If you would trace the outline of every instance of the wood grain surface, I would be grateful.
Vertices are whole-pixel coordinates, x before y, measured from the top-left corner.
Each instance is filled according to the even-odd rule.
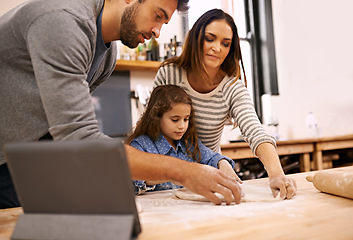
[[[298,186],[297,196],[291,200],[276,202],[243,203],[239,205],[227,205],[216,206],[210,203],[199,203],[176,199],[172,191],[148,194],[137,198],[143,209],[140,215],[143,230],[138,239],[141,240],[158,239],[204,239],[208,240],[237,239],[353,239],[353,200],[335,196],[320,192],[309,182],[305,178],[308,173],[302,173],[289,176],[296,179]],[[268,187],[268,179],[249,180],[249,183],[259,186]]]

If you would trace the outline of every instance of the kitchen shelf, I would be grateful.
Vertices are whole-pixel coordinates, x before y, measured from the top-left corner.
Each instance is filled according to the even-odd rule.
[[[123,60],[117,60],[116,65],[114,70],[117,71],[150,71],[157,72],[159,67],[160,66],[162,62],[156,61],[143,61]]]

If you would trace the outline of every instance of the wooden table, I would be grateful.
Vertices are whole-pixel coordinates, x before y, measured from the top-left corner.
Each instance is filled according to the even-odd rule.
[[[301,139],[297,140],[278,141],[276,150],[279,156],[288,155],[299,154],[300,164],[300,168],[301,172],[306,172],[311,170],[310,159],[310,155],[314,150],[314,143],[315,139]],[[252,158],[256,157],[252,153],[248,143],[244,142],[237,142],[233,143],[221,145],[222,154],[226,156],[235,160],[239,159]]]
[[[276,150],[279,156],[299,154],[300,164],[300,172],[306,172],[312,170],[320,170],[324,169],[323,162],[323,152],[329,150],[333,150],[353,148],[353,134],[340,136],[320,138],[302,139],[289,140],[283,141],[278,141]],[[255,158],[251,151],[247,142],[237,142],[233,143],[221,145],[222,153],[227,156],[235,160],[240,159],[251,158]],[[312,155],[313,167],[311,167],[311,161],[310,154]]]
[[[333,150],[344,149],[353,148],[353,134],[349,134],[351,135],[346,135],[334,137],[318,138],[314,143],[314,148],[313,157],[314,169],[319,170],[323,169],[323,152],[329,150]]]
[[[5,240],[10,239],[10,237],[12,233],[16,223],[18,216],[23,213],[22,208],[12,208],[10,209],[0,209],[0,240]]]
[[[353,200],[322,193],[316,190],[311,183],[306,181],[304,177],[314,172],[289,175],[297,181],[298,190],[297,195],[293,199],[276,202],[262,202],[242,203],[238,205],[225,205],[217,206],[210,203],[195,202],[175,199],[173,190],[149,193],[143,196],[138,196],[137,201],[142,207],[140,218],[143,232],[138,236],[138,240],[179,240],[200,239],[204,240],[255,239],[269,239],[273,240],[280,239],[336,239],[353,239]],[[0,240],[8,240],[14,227],[18,215],[23,211],[19,208],[0,211]],[[254,185],[268,187],[268,179],[247,180]],[[346,167],[345,170],[353,171],[353,167]]]

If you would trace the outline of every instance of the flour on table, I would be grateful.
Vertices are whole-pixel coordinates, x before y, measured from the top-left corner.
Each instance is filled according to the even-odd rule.
[[[248,183],[244,183],[240,185],[244,194],[244,195],[241,200],[243,202],[258,202],[277,201],[284,200],[280,197],[280,193],[274,199],[271,189],[267,187],[256,186],[247,184]],[[209,202],[209,200],[203,196],[192,192],[189,190],[185,188],[181,189],[179,189],[175,191],[175,196],[180,199],[185,200],[198,201],[205,202]],[[223,201],[225,201],[225,200],[224,196],[218,193],[214,194]]]
[[[139,214],[143,212],[143,211],[142,207],[140,203],[136,201],[135,203],[136,205],[136,209]]]

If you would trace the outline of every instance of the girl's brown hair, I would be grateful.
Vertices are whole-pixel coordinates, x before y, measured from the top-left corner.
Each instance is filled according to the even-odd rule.
[[[207,71],[203,59],[203,49],[205,38],[205,28],[211,23],[216,20],[225,20],[232,30],[233,34],[230,50],[226,58],[220,67],[228,76],[235,76],[235,81],[241,77],[240,63],[243,70],[245,87],[247,85],[245,73],[244,69],[237,28],[232,17],[230,15],[219,9],[212,9],[203,14],[195,23],[192,28],[188,33],[185,41],[183,50],[181,56],[168,59],[163,62],[162,66],[171,63],[173,63],[185,69],[189,72],[194,72],[202,77],[206,84],[208,84],[206,80],[207,78]]]
[[[188,94],[181,88],[175,85],[165,85],[163,86],[158,86],[153,90],[149,99],[148,104],[143,114],[140,118],[136,124],[135,130],[133,132],[127,139],[124,143],[130,144],[133,139],[141,135],[146,135],[153,140],[157,140],[161,133],[160,124],[160,120],[165,113],[172,109],[173,105],[179,103],[183,103],[191,106],[191,110],[189,120],[189,125],[187,130],[183,136],[181,140],[186,144],[187,152],[195,161],[200,162],[200,154],[196,132],[194,116],[194,109],[192,105],[192,101]],[[191,151],[192,146],[194,146],[194,150]]]

